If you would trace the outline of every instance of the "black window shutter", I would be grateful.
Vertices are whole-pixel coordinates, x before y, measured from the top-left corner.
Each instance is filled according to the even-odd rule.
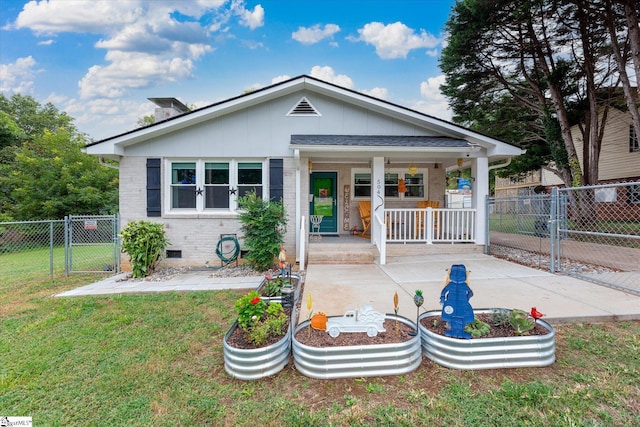
[[[161,217],[161,159],[157,158],[148,158],[146,163],[147,171],[147,184],[146,188],[147,194],[147,217]]]
[[[283,198],[283,159],[269,159],[269,182],[270,200],[275,201],[281,201]]]

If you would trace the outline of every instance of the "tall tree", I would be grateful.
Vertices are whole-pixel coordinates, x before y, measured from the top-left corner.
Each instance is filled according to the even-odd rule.
[[[90,214],[113,213],[117,210],[118,190],[118,171],[101,166],[96,158],[85,154],[80,150],[87,144],[84,136],[77,133],[72,118],[51,104],[40,105],[33,97],[17,95],[8,98],[0,94],[0,217],[4,220],[58,219],[71,214]]]
[[[505,97],[511,99],[534,116],[532,129],[538,129],[540,139],[547,141],[559,174],[566,185],[598,183],[598,164],[604,124],[609,106],[615,96],[617,70],[611,57],[608,32],[598,23],[600,18],[599,1],[589,0],[460,0],[454,7],[446,28],[450,35],[449,44],[443,51],[440,64],[447,78],[442,90],[449,98],[457,120],[473,120],[479,109],[495,110],[496,101]],[[581,124],[583,151],[578,154],[571,130],[572,124]],[[559,136],[562,147],[554,146],[555,142],[548,139],[549,134]],[[579,159],[583,160],[581,169]]]

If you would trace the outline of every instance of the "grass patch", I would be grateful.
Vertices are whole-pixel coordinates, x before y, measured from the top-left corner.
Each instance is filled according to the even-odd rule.
[[[424,360],[416,372],[400,376],[361,379],[317,380],[301,376],[291,364],[274,377],[248,383],[233,379],[224,372],[222,337],[235,318],[233,303],[243,292],[223,291],[54,299],[50,295],[95,280],[95,276],[74,276],[63,281],[26,283],[19,287],[3,287],[0,293],[0,307],[13,307],[0,312],[0,415],[31,416],[37,425],[62,426],[108,426],[114,423],[138,426],[175,425],[291,425],[296,426],[443,425],[603,425],[632,426],[640,424],[640,322],[562,326],[557,329],[557,362],[550,367],[478,371],[454,371]]]

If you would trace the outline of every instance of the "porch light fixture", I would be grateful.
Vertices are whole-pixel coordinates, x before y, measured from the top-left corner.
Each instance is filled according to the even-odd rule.
[[[417,166],[414,164],[410,164],[412,165],[408,168],[408,172],[410,176],[415,176],[418,170]]]
[[[458,158],[457,161],[457,165],[458,167],[462,167],[464,162],[464,159],[462,158]]]
[[[311,160],[308,160],[308,168],[310,174],[312,171],[313,164]]]

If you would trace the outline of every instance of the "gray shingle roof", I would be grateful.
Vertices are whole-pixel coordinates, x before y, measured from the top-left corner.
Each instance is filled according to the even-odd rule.
[[[469,142],[463,139],[435,136],[407,136],[385,135],[291,135],[291,144],[298,145],[306,145],[311,146],[315,145],[344,146],[378,146],[401,147],[436,147],[459,148],[465,148],[470,146]]]

